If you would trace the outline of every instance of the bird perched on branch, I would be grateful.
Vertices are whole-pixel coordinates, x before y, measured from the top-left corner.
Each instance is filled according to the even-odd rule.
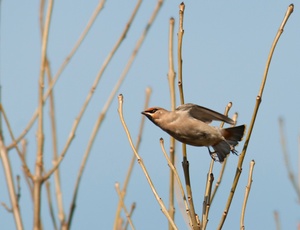
[[[144,115],[156,125],[180,142],[194,146],[207,146],[211,156],[215,161],[217,156],[219,161],[223,162],[227,155],[231,152],[237,154],[235,147],[242,139],[246,126],[242,125],[228,128],[224,128],[214,127],[209,125],[213,120],[225,122],[234,125],[234,121],[228,117],[224,115],[204,107],[194,104],[189,103],[178,106],[175,111],[168,111],[159,107],[155,107],[149,108],[141,113]],[[209,146],[213,146],[214,152],[211,152]]]

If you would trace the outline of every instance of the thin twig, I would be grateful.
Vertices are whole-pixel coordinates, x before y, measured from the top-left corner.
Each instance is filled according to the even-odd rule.
[[[256,118],[259,107],[262,99],[263,91],[266,81],[269,68],[272,57],[277,43],[280,37],[280,36],[283,32],[284,27],[289,17],[293,11],[293,4],[291,4],[288,8],[285,15],[283,20],[276,35],[271,48],[267,61],[262,81],[260,89],[258,94],[256,98],[256,102],[251,121],[249,127],[245,142],[241,154],[240,154],[236,172],[233,182],[224,211],[219,224],[218,229],[222,229],[223,225],[228,214],[231,203],[238,183],[242,170],[242,166],[250,139]]]
[[[179,89],[180,99],[181,104],[184,104],[184,97],[183,88],[182,69],[182,43],[184,32],[183,25],[183,21],[185,6],[186,5],[182,2],[179,6],[179,21],[178,40],[178,85]]]
[[[162,151],[168,163],[168,165],[172,171],[172,172],[174,175],[180,190],[183,202],[184,202],[186,213],[187,211],[187,215],[189,218],[189,225],[191,222],[191,218],[189,214],[189,208],[188,204],[184,190],[183,185],[178,174],[177,170],[175,166],[171,161],[171,160],[168,156],[165,150],[164,146],[164,142],[163,138],[160,139],[160,143],[162,150]]]
[[[115,186],[115,188],[117,192],[119,199],[119,200],[124,211],[128,222],[129,222],[130,225],[133,230],[135,229],[131,219],[131,215],[130,214],[127,210],[126,206],[125,206],[122,194],[120,190],[120,188],[119,183],[116,183]]]
[[[1,204],[5,209],[7,212],[12,213],[13,209],[12,211],[12,208],[9,208],[7,204],[3,202],[1,202]]]
[[[255,163],[255,162],[253,159],[250,163],[248,179],[248,182],[246,188],[243,204],[242,209],[240,221],[240,229],[243,230],[245,229],[244,220],[245,216],[245,212],[248,199],[251,188],[252,182],[253,171]]]
[[[135,162],[135,154],[133,153],[128,170],[126,176],[123,187],[121,192],[122,196],[123,201],[126,195],[127,189],[131,176]],[[145,121],[145,116],[142,116],[139,129],[137,140],[135,146],[135,147],[138,152],[140,144],[143,130]],[[114,225],[113,229],[116,230],[119,223],[121,207],[121,204],[119,200],[118,204],[115,217]],[[150,87],[146,88],[146,96],[144,106],[145,109],[148,108],[150,97],[152,91]]]
[[[220,170],[218,178],[213,190],[213,191],[211,195],[210,205],[212,204],[213,200],[218,189],[221,183],[224,173],[227,163],[228,155],[224,160],[222,164],[221,170]],[[228,116],[229,110],[230,110],[232,106],[232,102],[229,102],[225,108],[225,110],[224,115]],[[213,165],[214,165],[214,161],[212,158],[210,167],[209,172],[210,173],[212,173]],[[235,113],[232,118],[235,123],[236,123],[237,117],[237,113]],[[207,222],[203,224],[202,229],[206,229],[206,226]],[[220,125],[220,128],[223,128],[224,124],[224,122],[223,121]],[[208,209],[206,215],[208,215],[210,206],[208,206]],[[208,194],[204,195],[207,196],[207,195]],[[206,217],[204,218],[209,218],[207,217]],[[206,190],[207,192],[207,187]],[[235,124],[234,125],[231,126],[234,126]]]
[[[207,174],[206,187],[206,189],[203,204],[202,221],[202,225],[201,229],[203,230],[207,228],[206,227],[208,222],[208,214],[210,209],[211,203],[210,204],[211,198],[211,192],[212,186],[214,179],[213,173],[211,172]]]
[[[200,228],[200,223],[197,222],[197,214],[196,216],[193,200],[192,192],[189,173],[189,163],[187,159],[186,145],[182,143],[182,148],[183,160],[182,165],[184,173],[186,185],[187,195],[188,199],[191,218],[192,222],[191,224],[193,229],[195,229],[199,230]],[[178,41],[178,84],[180,99],[180,104],[184,104],[183,82],[182,75],[182,43],[184,31],[183,26],[183,21],[185,6],[186,5],[182,2],[179,6],[179,20]]]
[[[175,74],[174,63],[173,45],[174,29],[175,19],[173,18],[172,17],[169,21],[169,56],[168,54],[169,60],[169,64],[168,79],[170,92],[171,104],[171,109],[172,111],[175,110],[176,104],[175,84],[176,72]]]
[[[41,229],[41,187],[43,180],[42,181],[43,165],[44,135],[44,130],[43,126],[44,116],[43,112],[44,104],[43,96],[44,90],[44,77],[46,62],[46,57],[48,42],[50,24],[53,6],[53,0],[50,0],[48,4],[47,12],[45,20],[45,24],[42,37],[41,60],[40,72],[39,79],[39,84],[38,107],[38,119],[37,142],[37,149],[36,158],[35,173],[33,183],[34,181],[33,192],[34,214],[34,229],[37,230]]]
[[[210,203],[212,203],[216,193],[221,183],[223,175],[224,175],[225,168],[227,164],[227,160],[228,158],[227,156],[224,160],[224,162],[222,164],[221,170],[220,170],[218,178],[216,182],[211,196],[211,200]],[[225,108],[224,116],[228,116],[229,110],[230,110],[232,106],[232,102],[229,102]],[[214,160],[212,159],[211,161],[212,167],[211,166],[209,172],[212,173],[212,169],[213,165],[214,165]],[[220,125],[220,128],[222,128],[224,124],[224,122],[223,121]]]
[[[33,182],[32,178],[29,177],[26,173],[24,169],[24,168],[23,166],[23,171],[24,177],[28,186],[30,193],[32,201],[33,201]],[[21,143],[22,149],[22,150],[21,154],[24,159],[25,163],[26,163],[27,146],[27,143],[25,139],[22,139]]]
[[[58,157],[57,136],[56,122],[55,113],[55,108],[53,91],[52,90],[49,96],[50,117],[51,125],[52,142],[53,148],[53,162],[56,162]],[[64,210],[62,193],[60,175],[60,171],[58,166],[57,170],[55,170],[54,175],[56,200],[58,209],[58,217],[60,221],[60,222],[62,226],[65,220],[65,214]],[[51,76],[49,63],[47,60],[46,73],[47,71],[48,80],[48,84],[51,84],[52,78]]]
[[[19,149],[18,145],[16,145],[14,146],[21,160],[22,164],[23,171],[25,174],[26,178],[28,178],[33,179],[33,175],[32,175],[28,166],[26,162],[26,160],[24,156]],[[8,130],[11,138],[13,141],[14,142],[15,142],[15,138],[9,121],[4,108],[1,103],[0,105],[0,110]]]
[[[135,210],[136,205],[135,201],[131,206],[131,208],[129,213],[130,219],[132,215],[134,210]],[[129,222],[127,219],[124,226],[124,230],[127,230]]]
[[[22,219],[20,211],[16,194],[14,184],[13,176],[8,153],[3,142],[3,138],[0,134],[0,154],[4,171],[8,190],[11,203],[11,207],[15,221],[16,227],[16,229],[21,230],[23,229],[23,226]]]
[[[53,205],[51,197],[51,195],[50,182],[48,181],[46,181],[46,190],[48,203],[49,209],[50,214],[53,225],[53,227],[55,230],[59,229],[57,227],[56,219],[55,221],[55,216],[54,212]]]
[[[49,94],[49,103],[51,128],[51,132],[53,149],[53,162],[56,162],[58,155],[57,138],[56,123],[55,112],[54,99],[53,90],[51,90]],[[60,222],[62,226],[65,220],[65,216],[63,204],[61,187],[60,174],[59,168],[56,169],[54,173],[55,189],[56,199],[58,210],[58,217],[60,221]],[[48,80],[48,85],[52,85],[52,76],[51,72],[50,65],[47,55],[46,56],[45,65],[45,69]],[[40,27],[41,35],[43,35],[43,29],[44,9],[45,1],[43,0],[41,1],[40,10]]]
[[[57,159],[58,155],[57,138],[56,123],[55,112],[54,99],[53,90],[51,90],[49,96],[49,105],[50,113],[51,131],[53,150],[53,161],[54,163]],[[59,167],[54,173],[55,189],[56,199],[58,210],[58,217],[60,221],[60,222],[62,226],[65,220],[65,217],[63,204],[61,187],[60,174]],[[40,20],[40,28],[41,36],[43,35],[44,25],[43,20],[44,22],[44,12],[45,2],[46,1],[42,0],[40,6],[40,12],[39,16]],[[47,55],[46,56],[45,65],[45,69],[48,81],[48,85],[51,85],[53,79],[52,78],[51,70],[49,61]],[[54,226],[57,228],[56,223],[55,221]],[[53,216],[52,219],[54,222],[55,220]],[[47,185],[50,182],[47,182],[46,187]],[[51,192],[50,189],[49,192]]]
[[[282,118],[280,118],[279,121],[280,137],[281,141],[282,151],[286,168],[287,172],[288,172],[288,176],[295,191],[296,191],[298,198],[299,202],[300,200],[300,189],[298,183],[297,185],[297,180],[290,163],[289,156],[286,143],[285,137],[284,126],[284,122]]]
[[[279,215],[280,214],[276,211],[274,211],[274,216],[276,228],[276,230],[281,230],[281,225]]]
[[[132,139],[126,124],[124,120],[123,113],[123,96],[121,93],[118,97],[119,104],[118,111],[120,118],[122,124],[127,136],[129,143],[142,170],[145,176],[154,195],[157,201],[160,206],[163,213],[167,218],[170,223],[171,223],[173,228],[176,229],[177,229],[176,225],[170,216],[165,205],[164,204],[162,200],[159,196],[150,177],[144,164],[142,159],[136,150],[133,144]]]
[[[171,110],[174,111],[176,106],[175,84],[175,78],[176,76],[174,68],[174,64],[173,45],[174,25],[175,21],[172,17],[169,22],[169,56],[169,65],[168,80],[170,92],[171,104]],[[172,219],[174,220],[175,215],[174,198],[174,174],[172,170],[170,170],[169,192],[169,212]],[[170,159],[172,164],[174,165],[175,163],[175,139],[172,137],[170,137]],[[169,223],[169,230],[172,230],[172,227]]]

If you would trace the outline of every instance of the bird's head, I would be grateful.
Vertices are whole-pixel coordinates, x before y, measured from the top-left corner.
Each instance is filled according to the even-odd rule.
[[[155,124],[159,126],[163,120],[169,112],[166,110],[162,108],[158,107],[151,107],[153,108],[149,108],[142,112],[143,116],[144,115]]]

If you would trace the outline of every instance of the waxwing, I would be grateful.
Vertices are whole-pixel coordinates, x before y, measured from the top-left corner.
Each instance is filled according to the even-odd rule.
[[[228,117],[224,115],[204,107],[194,104],[189,103],[181,105],[174,110],[176,111],[168,111],[159,107],[155,107],[149,108],[141,113],[144,115],[156,125],[180,142],[194,146],[207,146],[210,154],[213,159],[222,162],[230,152],[237,154],[235,147],[242,138],[245,130],[245,125],[236,126],[228,128],[223,128],[215,127],[208,125],[213,121],[221,121],[229,124],[234,125],[234,121]],[[213,146],[214,152],[210,151],[210,146]]]

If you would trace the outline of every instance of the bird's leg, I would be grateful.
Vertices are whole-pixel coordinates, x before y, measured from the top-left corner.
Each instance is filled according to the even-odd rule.
[[[236,155],[238,155],[238,151],[234,148],[236,147],[230,144],[225,140],[225,142],[229,145],[230,149],[230,153],[231,152]]]
[[[217,153],[214,151],[213,153],[210,149],[209,146],[207,146],[209,153],[211,157],[214,161],[218,161]]]

